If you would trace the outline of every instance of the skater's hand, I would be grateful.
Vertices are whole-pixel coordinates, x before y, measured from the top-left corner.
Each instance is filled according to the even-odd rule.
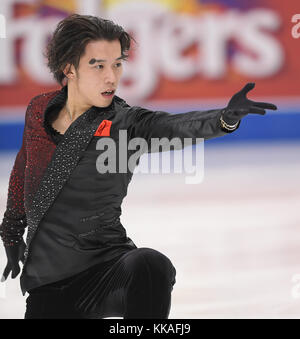
[[[265,109],[277,110],[277,108],[274,104],[262,102],[257,102],[247,99],[246,94],[255,87],[255,83],[247,83],[242,90],[233,95],[227,106],[224,110],[222,114],[223,115],[223,119],[227,124],[232,125],[236,124],[239,120],[248,114],[251,113],[263,115],[266,113]]]
[[[10,272],[12,272],[11,277],[13,279],[17,277],[20,271],[19,261],[21,261],[24,265],[24,253],[26,246],[26,245],[23,239],[19,244],[16,244],[12,246],[5,246],[5,248],[7,259],[7,264],[4,270],[3,275],[1,279],[1,282],[5,281],[7,278]]]

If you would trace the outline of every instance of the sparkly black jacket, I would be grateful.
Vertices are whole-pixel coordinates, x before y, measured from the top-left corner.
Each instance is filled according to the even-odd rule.
[[[120,151],[119,142],[119,130],[127,131],[127,142],[134,137],[142,137],[150,144],[150,138],[180,138],[183,143],[184,138],[193,138],[193,143],[199,138],[210,139],[230,133],[222,128],[220,121],[222,109],[172,114],[161,111],[153,111],[137,106],[130,106],[122,99],[115,95],[110,107],[102,108],[93,106],[76,119],[69,127],[62,138],[52,133],[49,127],[49,117],[55,115],[63,106],[67,98],[67,85],[60,90],[46,93],[33,98],[26,111],[22,146],[18,153],[10,176],[6,211],[0,229],[0,234],[5,246],[15,246],[22,238],[27,226],[25,261],[20,279],[23,294],[32,288],[66,278],[82,271],[102,261],[109,260],[137,247],[129,237],[120,221],[122,202],[127,193],[127,188],[133,173],[129,170],[125,173],[99,173],[96,168],[97,157],[105,150],[96,150],[96,144],[99,139],[108,137],[115,141],[118,155]],[[127,148],[127,159],[136,152]]]

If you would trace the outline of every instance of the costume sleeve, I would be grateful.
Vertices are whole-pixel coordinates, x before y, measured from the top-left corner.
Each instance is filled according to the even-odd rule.
[[[23,239],[23,235],[27,224],[26,216],[24,206],[24,183],[26,160],[26,139],[28,124],[32,100],[27,108],[25,116],[25,123],[23,133],[22,145],[16,156],[14,164],[10,175],[9,182],[6,208],[0,229],[0,233],[4,246],[12,246],[19,243]]]
[[[185,113],[172,114],[164,111],[152,111],[145,108],[134,106],[131,115],[131,124],[128,129],[130,138],[137,137],[144,138],[149,146],[146,152],[151,153],[150,148],[151,138],[168,138],[165,140],[170,140],[173,138],[179,138],[181,142],[182,146],[184,146],[184,138],[190,138],[187,144],[189,145],[199,143],[203,139],[205,140],[222,136],[234,132],[223,129],[220,119],[223,109],[215,109],[203,111],[192,111]],[[240,127],[240,120],[239,123],[234,131]],[[184,147],[175,148],[173,149],[180,149]],[[162,142],[162,151],[164,147]]]

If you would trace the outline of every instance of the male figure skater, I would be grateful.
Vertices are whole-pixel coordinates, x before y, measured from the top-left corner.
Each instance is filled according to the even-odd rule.
[[[265,109],[277,109],[274,104],[250,101],[245,95],[255,86],[251,82],[233,96],[226,108],[175,114],[128,105],[125,100],[115,95],[122,73],[122,64],[127,59],[132,37],[118,25],[98,17],[73,14],[59,23],[47,48],[48,67],[62,88],[56,91],[45,93],[34,97],[29,104],[26,112],[22,146],[16,157],[10,177],[7,204],[0,230],[8,261],[4,271],[2,281],[10,274],[13,279],[20,273],[19,261],[24,263],[20,280],[23,295],[28,292],[25,319],[36,318],[97,318],[117,316],[128,318],[168,318],[171,302],[171,292],[175,283],[176,270],[168,257],[156,250],[149,248],[138,248],[128,236],[120,220],[121,206],[133,173],[98,173],[96,166],[97,157],[102,152],[96,149],[97,142],[104,137],[113,139],[117,146],[117,153],[122,151],[117,143],[120,130],[127,130],[128,140],[137,137],[143,138],[149,143],[152,138],[213,138],[223,136],[234,131],[239,127],[241,119],[249,113],[266,114]],[[23,237],[26,226],[28,231],[25,245]]]

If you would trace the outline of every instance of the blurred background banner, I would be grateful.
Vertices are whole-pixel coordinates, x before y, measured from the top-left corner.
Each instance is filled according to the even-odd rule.
[[[247,118],[247,128],[241,127],[237,134],[223,138],[222,142],[233,141],[237,136],[239,140],[284,139],[300,139],[299,127],[300,119],[299,111],[300,95],[299,75],[300,33],[296,14],[299,9],[299,0],[282,1],[278,0],[155,0],[63,0],[0,0],[0,13],[5,20],[6,38],[0,38],[0,150],[17,149],[20,145],[26,107],[33,96],[59,88],[48,71],[44,54],[46,44],[58,22],[71,13],[90,14],[113,20],[133,35],[137,42],[130,53],[117,94],[133,105],[143,105],[149,108],[166,110],[172,113],[220,107],[226,105],[230,97],[247,82],[256,82],[256,88],[248,94],[252,99],[273,101],[280,109],[275,113],[268,112],[268,118],[257,121],[257,117]]]

